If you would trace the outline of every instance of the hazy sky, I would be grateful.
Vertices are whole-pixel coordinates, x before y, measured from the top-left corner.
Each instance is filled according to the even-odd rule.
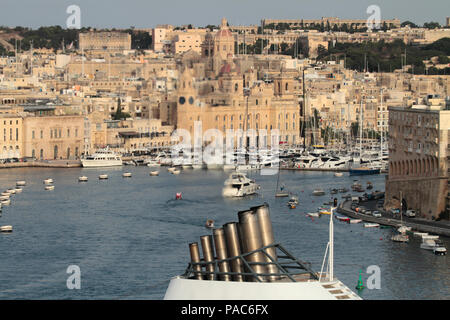
[[[6,0],[0,0],[0,25],[13,26],[25,26],[35,28],[42,26],[55,25],[66,26],[67,17],[66,8],[70,5],[78,5],[81,9],[81,25],[85,27],[126,28],[133,26],[140,28],[151,28],[158,24],[171,24],[175,25],[190,24],[197,26],[204,26],[208,24],[219,25],[221,17],[226,17],[231,25],[258,24],[262,18],[287,18],[292,19],[299,18],[312,19],[330,16],[365,19],[370,16],[366,12],[369,5],[378,5],[381,10],[381,19],[397,18],[403,21],[409,20],[419,24],[430,21],[436,21],[444,25],[446,16],[450,16],[450,0],[269,0],[138,0]]]

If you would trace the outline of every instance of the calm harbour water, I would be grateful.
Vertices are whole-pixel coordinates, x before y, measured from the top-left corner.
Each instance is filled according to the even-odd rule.
[[[274,199],[277,176],[262,176],[256,173],[249,175],[262,185],[259,195],[243,199],[224,199],[221,195],[223,183],[228,176],[224,171],[206,170],[185,170],[179,175],[171,175],[164,166],[160,170],[160,176],[150,177],[148,167],[125,167],[114,169],[41,169],[33,168],[7,169],[0,172],[0,190],[14,187],[16,180],[26,180],[27,184],[22,193],[12,196],[12,205],[3,208],[0,225],[13,225],[14,231],[10,234],[0,234],[0,299],[162,299],[170,278],[183,273],[189,260],[188,242],[199,241],[200,236],[211,232],[204,227],[207,218],[215,219],[216,227],[237,219],[237,212],[265,202],[269,203],[276,241],[300,259],[312,263],[313,270],[320,271],[328,237],[329,216],[313,219],[306,217],[304,213],[314,211],[334,194],[317,197],[311,195],[313,189],[321,187],[326,191],[343,186],[349,188],[354,179],[346,174],[340,178],[325,172],[282,172],[280,179],[290,191],[299,194],[300,206],[293,210],[286,206],[287,198]],[[369,265],[378,265],[381,270],[381,289],[365,289],[359,294],[365,299],[450,299],[450,262],[448,256],[436,256],[431,252],[419,248],[420,240],[414,237],[407,245],[390,241],[391,229],[363,228],[362,224],[351,225],[335,220],[335,275],[352,289],[357,285],[359,269],[365,271]],[[81,270],[81,290],[69,290],[66,286],[68,265],[78,265]],[[371,181],[375,189],[384,190],[384,175],[362,177],[361,182]],[[46,192],[42,181],[49,177],[54,178],[55,190]],[[82,175],[89,177],[88,183],[79,183],[77,178]],[[97,180],[100,173],[108,173],[109,180]],[[132,179],[121,177],[126,170],[133,173]],[[175,192],[182,192],[183,200],[175,201]],[[444,239],[446,247],[450,249],[450,240]],[[363,280],[370,276],[363,272]]]

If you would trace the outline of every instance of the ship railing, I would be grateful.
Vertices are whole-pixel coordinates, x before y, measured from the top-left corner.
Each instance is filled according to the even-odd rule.
[[[269,277],[278,279],[275,281],[286,280],[293,282],[305,281],[305,279],[312,280],[319,280],[319,275],[310,268],[310,263],[302,261],[296,258],[279,243],[275,243],[255,250],[224,259],[215,259],[211,261],[206,261],[202,259],[198,262],[190,262],[185,272],[182,276],[186,278],[196,278],[199,274],[204,279],[208,279],[211,275],[215,276],[211,280],[222,280],[223,276],[230,275],[233,279],[233,276],[243,276],[246,281],[252,281],[262,282]],[[219,270],[219,265],[225,262],[230,263],[240,259],[245,272],[232,272],[234,271],[224,272]],[[256,272],[254,266],[265,266],[274,265],[278,272],[265,273]],[[259,252],[269,259],[264,259],[260,262],[249,261],[248,257]],[[208,271],[208,265],[214,265],[214,271]],[[269,252],[275,250],[276,258],[272,257]]]

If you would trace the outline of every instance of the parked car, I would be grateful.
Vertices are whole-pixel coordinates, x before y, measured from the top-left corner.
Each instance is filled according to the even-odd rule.
[[[366,209],[365,214],[370,215],[371,215],[372,211],[371,210],[367,210]]]
[[[382,217],[381,213],[378,211],[373,211],[372,214],[372,216],[377,217]]]
[[[415,217],[416,215],[416,214],[415,210],[407,210],[404,214],[404,216],[409,217]]]
[[[392,209],[391,208],[390,212],[395,215],[395,214],[399,214],[400,212],[400,210],[396,208]]]

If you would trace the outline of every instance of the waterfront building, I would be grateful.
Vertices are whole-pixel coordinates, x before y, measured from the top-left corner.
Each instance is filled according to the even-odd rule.
[[[21,158],[23,155],[23,127],[22,118],[17,114],[0,114],[0,159],[17,158]]]
[[[24,149],[23,156],[44,160],[57,159],[78,159],[83,151],[84,147],[84,117],[79,115],[47,116],[27,115],[23,117],[23,139]]]
[[[429,219],[448,218],[449,209],[448,202],[448,190],[450,143],[450,109],[435,99],[429,98],[426,105],[415,105],[411,107],[389,107],[389,173],[386,180],[386,200],[385,205],[388,207],[392,206],[395,200],[399,201],[401,191],[404,209],[413,209],[419,212],[421,217]]]
[[[79,49],[88,50],[119,50],[117,51],[130,50],[131,48],[131,35],[127,33],[123,32],[99,32],[90,30],[92,31],[84,33],[79,33]]]

